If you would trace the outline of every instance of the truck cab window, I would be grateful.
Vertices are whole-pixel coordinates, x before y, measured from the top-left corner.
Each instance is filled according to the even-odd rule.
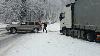
[[[60,18],[59,16],[60,21],[65,18],[65,13],[60,13]]]

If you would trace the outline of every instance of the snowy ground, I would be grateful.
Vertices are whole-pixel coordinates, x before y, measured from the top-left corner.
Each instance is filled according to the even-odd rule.
[[[9,24],[6,24],[0,23],[0,40],[4,40],[2,39],[8,38],[8,36],[6,37],[5,36],[9,34],[5,34],[8,32],[5,30],[5,27]]]
[[[0,23],[0,28],[4,28],[9,24],[6,24]]]
[[[42,31],[39,33],[35,33],[19,34],[9,35],[10,38],[7,39],[3,41],[0,41],[0,56],[100,56],[100,44],[98,43],[85,41],[83,40],[73,38],[69,36],[65,36],[60,34],[59,31],[59,23],[54,23],[56,24],[49,25],[48,28],[48,33],[43,32],[45,33],[42,32]]]

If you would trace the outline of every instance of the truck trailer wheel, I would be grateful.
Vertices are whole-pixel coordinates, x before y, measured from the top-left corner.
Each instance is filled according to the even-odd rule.
[[[74,35],[73,33],[74,38],[78,38],[78,30],[74,30]]]
[[[87,36],[86,32],[83,30],[81,30],[80,33],[80,38],[84,40],[86,40]]]
[[[63,31],[63,35],[66,35],[67,30],[65,28]]]
[[[91,32],[87,34],[87,39],[89,42],[93,42],[96,38],[96,36],[95,32]]]
[[[69,36],[70,36],[70,29],[66,29],[66,34],[64,35]]]
[[[81,32],[82,31],[78,30],[78,34],[77,38],[80,39],[81,39]]]
[[[15,34],[17,30],[15,28],[11,28],[10,31],[10,33]]]
[[[70,32],[70,36],[74,38],[74,29],[71,29]]]

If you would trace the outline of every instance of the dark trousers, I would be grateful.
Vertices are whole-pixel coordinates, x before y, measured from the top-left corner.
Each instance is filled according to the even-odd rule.
[[[45,26],[43,29],[43,33],[45,29],[47,34],[47,30]]]

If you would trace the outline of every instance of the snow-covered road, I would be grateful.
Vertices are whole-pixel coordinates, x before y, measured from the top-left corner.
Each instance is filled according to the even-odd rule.
[[[100,56],[100,43],[90,42],[74,38],[73,38],[69,36],[65,36],[60,34],[59,31],[59,23],[54,23],[56,24],[49,25],[48,28],[48,33],[43,32],[45,33],[43,33],[41,30],[39,33],[35,33],[19,34],[15,34],[10,36],[10,38],[3,41],[0,41],[0,56]]]

